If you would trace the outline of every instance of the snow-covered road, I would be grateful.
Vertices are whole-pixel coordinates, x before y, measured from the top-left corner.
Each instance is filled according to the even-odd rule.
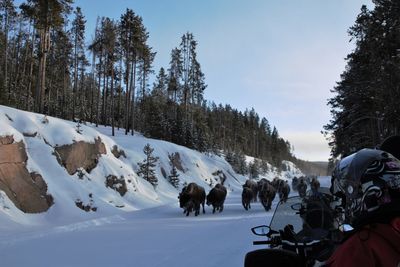
[[[257,238],[251,234],[250,228],[257,225],[268,223],[273,212],[266,213],[259,203],[255,203],[250,211],[245,211],[241,205],[240,195],[232,193],[227,199],[224,211],[220,213],[212,214],[210,207],[206,207],[206,214],[201,214],[197,217],[191,216],[185,217],[177,204],[168,205],[82,222],[61,226],[56,226],[46,229],[41,228],[22,232],[0,233],[0,260],[1,266],[83,266],[192,266],[243,266],[243,260],[246,252],[253,249],[252,241]]]

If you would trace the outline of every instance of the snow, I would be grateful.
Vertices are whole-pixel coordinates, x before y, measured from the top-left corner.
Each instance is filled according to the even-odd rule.
[[[220,156],[203,154],[165,141],[146,138],[137,133],[133,136],[126,136],[122,130],[116,132],[116,136],[112,137],[110,127],[95,127],[91,125],[81,125],[82,135],[76,131],[76,123],[10,108],[0,105],[0,136],[13,135],[16,141],[24,141],[28,157],[27,167],[30,172],[35,171],[42,175],[48,186],[48,191],[54,198],[55,203],[47,212],[38,214],[26,214],[15,207],[4,192],[0,191],[0,266],[7,266],[205,266],[243,266],[244,254],[253,249],[252,241],[258,238],[251,234],[250,227],[269,223],[272,212],[266,212],[259,203],[254,203],[251,210],[245,211],[241,204],[241,189],[247,177],[236,174],[228,163]],[[206,207],[206,214],[185,216],[179,207],[177,197],[184,183],[196,182],[205,188],[207,193],[218,181],[218,177],[212,174],[218,170],[222,170],[227,177],[225,185],[229,191],[223,213],[212,214],[212,207]],[[85,172],[82,180],[76,175],[69,175],[63,166],[59,165],[54,154],[54,147],[81,141],[93,143],[96,138],[101,138],[108,153],[100,157],[97,167],[89,173]],[[159,181],[156,188],[136,174],[138,167],[137,163],[144,159],[143,148],[148,142],[154,150],[153,155],[159,157],[156,172]],[[171,168],[167,154],[179,152],[184,172],[178,170],[180,182],[179,189],[174,188],[162,175],[161,168],[168,174]],[[288,167],[286,172],[272,171],[259,177],[271,180],[276,176],[288,180],[302,174],[292,162],[284,162]],[[111,174],[125,179],[128,191],[124,196],[105,186],[105,177]],[[85,212],[76,207],[75,202],[79,198],[85,205],[91,201],[98,211]],[[114,145],[123,150],[127,157],[116,158],[110,151]],[[30,138],[27,134],[38,133]]]

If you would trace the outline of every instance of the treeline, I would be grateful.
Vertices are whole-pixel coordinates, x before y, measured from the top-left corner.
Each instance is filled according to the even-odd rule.
[[[253,109],[242,112],[230,107],[207,102],[204,98],[204,92],[206,88],[205,77],[197,58],[197,42],[192,33],[187,33],[182,36],[179,45],[171,51],[171,58],[168,68],[162,68],[154,74],[153,63],[156,54],[148,43],[149,35],[141,17],[128,8],[118,21],[107,17],[98,17],[92,40],[86,40],[85,18],[80,7],[72,8],[72,0],[28,0],[17,8],[11,0],[2,0],[0,6],[0,104],[70,120],[111,126],[113,135],[116,128],[125,129],[125,134],[133,134],[138,131],[149,137],[166,140],[201,151],[224,152],[240,155],[244,154],[267,160],[279,167],[283,159],[293,160],[290,143],[280,138],[276,128],[272,129],[266,118],[261,118]]]
[[[371,11],[363,5],[354,25],[349,30],[350,40],[355,43],[355,48],[347,57],[347,65],[340,80],[332,91],[335,95],[328,102],[331,108],[332,120],[324,126],[326,133],[330,137],[331,153],[334,158],[347,155],[366,147],[372,148],[378,145],[388,136],[400,134],[400,8],[400,0],[374,0],[375,7]]]

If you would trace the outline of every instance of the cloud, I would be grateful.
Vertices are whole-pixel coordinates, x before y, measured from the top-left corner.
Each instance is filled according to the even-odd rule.
[[[330,149],[327,141],[321,133],[313,131],[305,132],[287,131],[280,134],[284,139],[289,141],[294,148],[294,155],[299,158],[304,160],[313,161],[328,161],[330,153]]]

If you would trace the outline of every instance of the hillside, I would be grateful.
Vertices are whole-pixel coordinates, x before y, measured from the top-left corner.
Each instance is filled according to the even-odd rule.
[[[318,161],[312,162],[314,161],[306,161],[298,160],[296,163],[299,168],[304,174],[309,175],[324,176],[328,176],[329,174],[328,166],[328,162]]]
[[[169,204],[177,204],[177,196],[185,183],[195,182],[206,188],[206,192],[223,179],[228,190],[228,196],[233,192],[239,193],[246,177],[235,173],[223,157],[202,153],[171,143],[159,140],[146,138],[137,133],[133,136],[127,136],[121,131],[116,131],[116,135],[111,137],[111,128],[84,125],[38,114],[22,111],[0,105],[0,204],[0,225],[10,225],[11,221],[26,225],[63,224]],[[154,150],[153,155],[158,157],[155,173],[159,183],[156,187],[137,175],[138,165],[145,157],[142,149],[148,143]],[[269,179],[279,176],[287,180],[302,174],[291,162],[285,162],[287,171],[278,173],[271,167],[272,171],[259,176]],[[180,182],[178,188],[173,187],[166,179],[171,169],[169,155],[174,153],[175,157],[174,164],[178,170]],[[10,175],[16,176],[14,168],[18,167],[17,172],[23,173],[24,180],[9,180]],[[27,194],[26,187],[34,193]]]

